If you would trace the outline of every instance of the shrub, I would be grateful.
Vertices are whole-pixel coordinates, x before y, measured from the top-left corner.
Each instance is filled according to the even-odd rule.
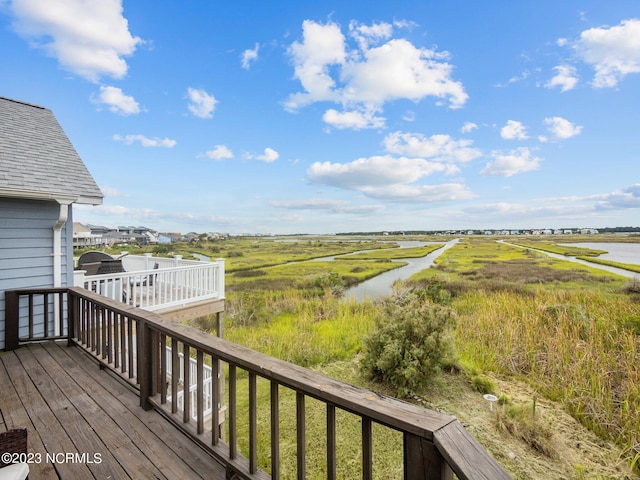
[[[331,272],[319,276],[315,278],[311,281],[309,286],[318,290],[322,292],[331,292],[335,296],[339,296],[343,293],[345,286],[345,282],[339,274],[335,272]]]
[[[376,330],[364,340],[364,355],[361,361],[361,369],[369,378],[383,382],[395,388],[399,397],[406,397],[417,393],[433,376],[443,364],[452,364],[452,340],[450,334],[454,325],[454,317],[451,309],[421,299],[414,293],[405,294],[388,299],[376,319]]]

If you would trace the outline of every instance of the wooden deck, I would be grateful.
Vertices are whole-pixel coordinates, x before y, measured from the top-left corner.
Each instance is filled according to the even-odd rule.
[[[25,346],[10,352],[0,352],[0,430],[22,427],[28,428],[29,451],[36,463],[30,463],[30,480],[58,478],[63,479],[178,479],[225,478],[225,469],[216,461],[154,410],[143,411],[138,394],[106,370],[100,369],[95,361],[77,347],[67,347],[65,343],[46,342]]]

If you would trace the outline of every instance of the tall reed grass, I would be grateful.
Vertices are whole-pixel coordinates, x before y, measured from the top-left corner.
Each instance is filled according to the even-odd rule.
[[[591,290],[571,291],[561,290],[537,291],[535,295],[526,297],[510,292],[487,292],[480,290],[467,294],[456,303],[460,314],[457,329],[458,351],[464,360],[480,368],[524,377],[544,395],[564,403],[576,418],[595,432],[619,443],[633,453],[640,450],[640,337],[631,325],[630,319],[637,318],[640,312],[638,305],[625,296]]]
[[[318,296],[291,289],[281,292],[264,291],[247,293],[233,293],[227,315],[227,330],[225,335],[227,339],[263,353],[306,367],[325,364],[333,361],[351,359],[361,350],[364,338],[371,332],[375,325],[373,312],[376,307],[373,303],[339,299],[328,292]]]

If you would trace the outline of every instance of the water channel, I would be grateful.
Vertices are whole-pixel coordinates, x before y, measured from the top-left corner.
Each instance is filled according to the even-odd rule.
[[[460,239],[455,239],[444,244],[444,246],[423,257],[399,259],[393,261],[408,263],[405,266],[383,273],[361,283],[346,290],[344,294],[346,298],[353,299],[361,301],[367,298],[374,298],[391,295],[394,282],[398,280],[404,280],[424,269],[432,267],[436,258],[457,243]],[[400,248],[411,248],[440,242],[399,241]]]
[[[640,244],[608,243],[584,243],[558,244],[601,250],[605,250],[609,253],[600,255],[598,258],[605,259],[622,263],[640,264]],[[504,240],[498,240],[501,242],[516,247],[534,250],[538,252],[543,253],[553,258],[575,262],[589,267],[603,270],[629,278],[640,278],[639,274],[631,271],[619,268],[595,263],[582,260],[572,256],[567,256],[521,246],[510,243]]]
[[[383,273],[346,290],[345,297],[361,301],[367,298],[376,298],[392,294],[392,288],[395,281],[406,279],[424,269],[432,267],[436,258],[457,243],[460,239],[454,239],[446,244],[441,248],[421,258],[400,259],[395,261],[408,263],[406,266]],[[582,243],[570,245],[601,250],[609,252],[598,257],[605,259],[622,263],[640,264],[640,244],[614,243]],[[614,267],[592,263],[572,257],[546,252],[542,252],[554,258],[576,262],[593,268],[597,268],[630,278],[640,278],[638,274],[630,271]],[[408,242],[398,242],[400,248],[407,248],[436,243],[432,242],[406,241]],[[332,260],[336,257],[326,257],[318,260]]]

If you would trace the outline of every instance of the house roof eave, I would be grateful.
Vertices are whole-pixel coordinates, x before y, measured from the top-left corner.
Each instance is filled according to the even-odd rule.
[[[14,189],[0,188],[0,197],[17,198],[21,199],[34,200],[55,201],[61,204],[69,204],[73,203],[97,205],[102,204],[102,198],[98,197],[82,196],[76,196],[65,194]]]

